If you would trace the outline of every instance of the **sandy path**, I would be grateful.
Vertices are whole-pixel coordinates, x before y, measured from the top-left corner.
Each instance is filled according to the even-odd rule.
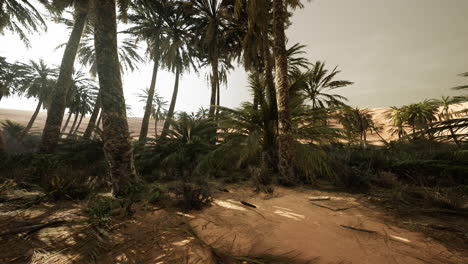
[[[223,194],[214,201],[215,205],[196,215],[192,222],[201,238],[213,246],[227,250],[239,255],[254,255],[265,254],[282,255],[286,254],[307,260],[315,259],[314,263],[395,263],[399,264],[410,263],[468,263],[468,259],[463,259],[450,252],[443,246],[421,234],[386,224],[385,220],[386,216],[382,213],[363,206],[352,197],[336,197],[336,195],[312,191],[302,192],[283,189],[279,189],[280,197],[272,198],[267,200],[247,190],[236,190],[230,193]],[[334,211],[311,204],[307,197],[319,195],[332,196],[332,201],[323,201],[314,203],[332,208],[353,208],[340,211]],[[356,227],[376,231],[376,233],[368,233],[344,228],[339,225]],[[257,206],[256,209],[245,206],[236,201],[246,201]]]

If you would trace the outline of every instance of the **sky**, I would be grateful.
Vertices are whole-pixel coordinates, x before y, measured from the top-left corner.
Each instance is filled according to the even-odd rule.
[[[287,30],[288,46],[298,43],[306,45],[307,57],[312,63],[318,60],[325,61],[328,68],[338,67],[342,72],[338,75],[339,79],[354,81],[353,85],[337,90],[337,93],[347,97],[350,105],[361,107],[377,107],[398,106],[447,95],[456,95],[450,88],[468,82],[468,78],[462,78],[456,75],[468,71],[468,17],[466,13],[468,6],[468,0],[313,0],[304,4],[305,8],[294,11],[291,27]],[[55,47],[67,41],[70,32],[64,26],[49,22],[47,32],[33,35],[30,39],[32,48],[27,49],[16,36],[9,33],[0,36],[0,56],[7,57],[9,61],[22,61],[42,59],[49,64],[59,65],[64,51]],[[206,69],[199,69],[198,74],[193,71],[182,76],[176,110],[195,111],[201,106],[209,106],[210,91],[209,84],[206,79]],[[139,90],[148,87],[151,80],[152,64],[142,63],[137,71],[124,73],[123,80],[126,103],[132,107],[128,116],[142,116],[144,104],[137,97]],[[241,101],[252,100],[247,85],[247,74],[240,66],[229,74],[227,86],[221,88],[221,105],[229,107],[237,107]],[[174,75],[169,72],[160,71],[156,85],[157,92],[169,102],[172,94]],[[31,110],[35,108],[36,102],[31,99],[13,97],[0,100],[0,108]]]

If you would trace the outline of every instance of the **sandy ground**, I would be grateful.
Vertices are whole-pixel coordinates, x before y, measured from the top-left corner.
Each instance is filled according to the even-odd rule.
[[[281,255],[320,264],[370,263],[375,264],[468,263],[467,254],[452,252],[442,245],[419,233],[409,231],[389,224],[393,218],[377,208],[369,207],[362,196],[313,190],[286,189],[277,187],[275,196],[258,195],[246,186],[230,186],[229,193],[217,192],[212,206],[200,212],[184,213],[167,211],[156,206],[140,203],[134,207],[136,213],[131,217],[116,217],[110,231],[102,232],[107,238],[91,233],[82,209],[87,202],[76,203],[68,202],[38,204],[27,209],[15,203],[0,203],[0,230],[6,230],[31,223],[46,222],[59,219],[67,221],[65,225],[44,229],[28,235],[0,236],[0,263],[92,263],[91,258],[96,257],[96,263],[113,264],[183,264],[218,264],[213,257],[211,247],[235,255]],[[331,197],[329,201],[308,201],[309,197]],[[340,225],[375,231],[371,233],[344,228]],[[245,201],[256,206],[254,209],[239,202]]]
[[[373,114],[376,123],[384,127],[383,131],[379,134],[387,141],[396,139],[396,136],[391,136],[388,131],[391,126],[390,121],[386,119],[385,115],[389,108],[369,108]],[[0,122],[7,119],[26,125],[32,115],[32,111],[27,111],[8,109],[0,109]],[[128,117],[130,132],[132,136],[137,137],[139,134],[142,118],[138,117]],[[43,128],[46,118],[46,112],[40,112],[32,130],[40,133]],[[368,134],[368,140],[370,143],[379,145],[383,144],[377,134]],[[468,108],[468,102],[463,104],[452,106],[452,111],[457,111]],[[85,117],[80,127],[79,131],[84,131],[88,123],[89,117]],[[154,120],[151,120],[149,126],[149,136],[154,136]],[[163,122],[158,123],[158,135],[163,127]],[[73,120],[73,116],[68,126],[70,127]],[[339,126],[332,121],[331,125]],[[64,116],[64,123],[67,116]]]
[[[397,264],[436,263],[468,263],[468,258],[458,257],[443,246],[419,233],[412,232],[389,224],[390,217],[377,208],[370,208],[360,203],[357,196],[309,190],[305,191],[277,188],[277,196],[264,198],[244,189],[236,189],[217,198],[214,206],[194,215],[192,222],[203,239],[215,246],[233,252],[238,255],[259,255],[266,254],[294,256],[303,260],[314,260],[314,263],[393,263]],[[309,201],[309,197],[330,197],[330,201]],[[253,208],[240,204],[239,201],[247,201],[258,208]],[[345,228],[343,226],[375,231],[371,233]]]

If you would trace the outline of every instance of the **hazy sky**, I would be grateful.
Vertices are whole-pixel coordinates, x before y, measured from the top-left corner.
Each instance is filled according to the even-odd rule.
[[[297,42],[307,45],[307,58],[312,61],[324,60],[329,68],[338,65],[341,72],[339,78],[354,81],[354,85],[341,89],[338,93],[348,97],[350,105],[364,107],[379,107],[405,104],[455,93],[448,88],[468,82],[467,78],[458,77],[457,74],[468,71],[468,0],[314,0],[306,3],[304,9],[295,11],[292,25],[288,31],[289,46]],[[43,58],[49,64],[59,64],[64,49],[54,50],[58,45],[67,41],[69,32],[64,26],[49,23],[48,32],[30,37],[32,49],[26,49],[17,37],[7,34],[0,36],[0,56],[5,56],[11,61]],[[192,73],[183,76],[180,85],[179,95],[176,107],[178,110],[195,111],[199,106],[208,106],[210,90],[205,76],[205,72],[202,68],[198,74]],[[147,87],[150,82],[152,65],[142,64],[138,71],[126,74],[123,81],[127,103],[133,107],[130,115],[141,116],[144,104],[138,101],[137,94],[139,89]],[[221,104],[230,107],[238,106],[241,101],[250,100],[250,94],[246,86],[246,74],[241,68],[230,73],[227,87],[222,87]],[[160,72],[156,86],[157,92],[168,100],[171,98],[174,77],[172,73]],[[33,110],[35,106],[35,101],[12,97],[1,101],[0,108],[26,109]]]

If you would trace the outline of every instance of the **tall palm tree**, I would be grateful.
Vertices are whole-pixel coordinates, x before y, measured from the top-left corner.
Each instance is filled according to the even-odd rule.
[[[149,5],[147,0],[138,0],[133,3],[132,6],[134,14],[129,15],[129,21],[135,25],[125,31],[125,32],[135,36],[138,40],[142,40],[146,42],[147,46],[146,52],[153,63],[153,71],[150,85],[146,95],[146,105],[144,110],[144,114],[140,131],[139,140],[142,141],[146,139],[148,133],[149,121],[152,114],[156,83],[158,71],[160,67],[161,59],[163,51],[161,45],[163,36],[163,26],[164,22],[162,18],[155,13],[153,9],[145,7]]]
[[[336,67],[330,72],[325,68],[325,64],[323,62],[317,61],[312,68],[308,72],[308,77],[307,86],[304,87],[304,92],[312,104],[313,109],[328,107],[333,106],[342,106],[347,99],[343,96],[336,94],[330,94],[329,92],[339,88],[345,87],[353,84],[353,82],[344,80],[334,80],[335,76],[341,72],[336,70],[338,68]]]
[[[0,34],[7,30],[16,34],[17,34],[24,43],[29,46],[27,34],[47,28],[45,21],[42,17],[40,13],[32,3],[28,0],[0,0]],[[48,5],[48,0],[39,0],[39,2],[43,4]]]
[[[100,87],[102,93],[101,98],[103,122],[103,129],[104,151],[109,168],[113,196],[122,196],[131,193],[138,187],[139,179],[135,169],[132,145],[131,144],[121,77],[120,67],[117,44],[117,25],[116,0],[101,0],[95,1],[93,7],[96,14],[95,38],[96,61]],[[125,9],[128,5],[128,1],[118,1],[125,19]]]
[[[63,11],[65,7],[73,5],[75,10],[74,17],[74,25],[64,52],[60,68],[60,72],[57,81],[57,85],[55,88],[55,93],[49,109],[47,113],[47,117],[42,136],[40,151],[45,153],[49,153],[53,151],[57,145],[60,135],[60,131],[66,106],[66,99],[68,91],[72,84],[72,77],[74,64],[82,34],[88,19],[89,7],[89,0],[69,0],[67,1],[53,1],[53,2],[58,10]]]
[[[158,123],[160,121],[161,121],[165,111],[166,111],[167,101],[164,101],[164,98],[159,96],[156,92],[154,95],[153,93],[153,98],[150,111],[151,117],[155,119],[155,129],[154,127],[155,138],[157,137]],[[148,99],[150,92],[151,88],[146,88],[148,89],[142,89],[140,93],[136,95],[141,99],[138,101],[146,103]],[[146,105],[144,109],[145,111],[146,109]]]
[[[281,179],[285,184],[295,184],[295,178],[292,164],[294,159],[293,155],[294,151],[292,131],[292,124],[289,92],[288,73],[287,58],[285,28],[285,25],[287,17],[286,8],[286,3],[282,0],[273,0],[273,30],[274,42],[273,46],[275,66],[275,82],[278,110],[278,139],[279,147],[278,151],[279,157],[279,164],[278,166]]]
[[[49,104],[54,87],[55,83],[54,77],[56,76],[56,69],[51,68],[41,59],[39,62],[31,61],[27,64],[23,65],[25,69],[26,73],[22,81],[22,86],[19,88],[22,94],[24,94],[28,99],[33,97],[38,99],[38,103],[36,109],[27,125],[21,135],[20,139],[24,137],[31,129],[38,114],[41,108]]]
[[[193,58],[195,54],[191,45],[193,37],[193,24],[190,15],[181,8],[179,4],[171,1],[164,0],[159,2],[152,2],[146,7],[151,9],[163,19],[164,35],[163,41],[161,45],[163,49],[162,64],[169,70],[175,72],[175,78],[173,92],[166,118],[160,138],[165,138],[174,115],[175,108],[178,92],[180,75],[185,71],[189,71],[191,67],[195,68]]]
[[[211,74],[210,78],[211,84],[211,92],[209,112],[209,116],[213,118],[215,114],[215,108],[218,94],[220,79],[220,61],[222,57],[229,68],[230,63],[228,56],[231,51],[231,39],[229,27],[232,16],[231,9],[232,5],[229,1],[223,0],[191,0],[186,2],[185,7],[187,12],[194,18],[195,24],[195,47],[201,55],[200,57],[204,60],[211,66]]]
[[[78,123],[74,128],[70,129],[69,136],[69,137],[76,134],[77,133],[79,129],[84,116],[92,111],[92,104],[95,99],[91,93],[89,88],[79,89],[78,95],[79,97],[77,101],[78,103],[76,110],[76,115],[80,114],[80,118]]]

